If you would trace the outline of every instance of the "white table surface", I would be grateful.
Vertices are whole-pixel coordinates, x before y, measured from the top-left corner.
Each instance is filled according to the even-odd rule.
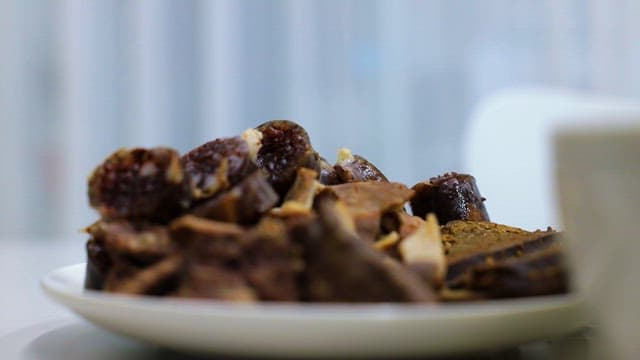
[[[168,359],[201,359],[201,357],[177,353],[173,351],[138,342],[113,334],[94,326],[47,298],[40,288],[39,280],[46,273],[56,268],[85,261],[84,246],[85,238],[81,235],[76,235],[61,239],[0,239],[0,281],[3,285],[0,301],[0,360],[45,360]],[[567,354],[573,358],[582,358],[589,345],[588,334],[580,333],[566,338],[527,344],[514,349],[499,350],[484,354],[473,354],[473,358],[486,359],[533,359],[566,358]]]
[[[0,300],[0,336],[24,327],[68,315],[69,311],[49,300],[40,288],[39,280],[46,273],[61,266],[78,263],[85,261],[84,244],[86,237],[81,234],[76,234],[65,238],[35,239],[0,238],[0,278],[2,285]]]

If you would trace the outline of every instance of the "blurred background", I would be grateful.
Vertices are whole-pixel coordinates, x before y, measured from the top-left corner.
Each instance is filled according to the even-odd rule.
[[[215,137],[229,136],[269,119],[293,119],[309,130],[315,148],[333,162],[337,148],[344,145],[374,161],[390,178],[410,184],[447,171],[460,169],[467,121],[480,99],[505,87],[539,84],[634,98],[640,97],[640,2],[635,0],[419,1],[74,1],[0,0],[0,238],[65,236],[92,222],[97,216],[87,205],[85,180],[93,168],[118,147],[167,145],[185,151]]]

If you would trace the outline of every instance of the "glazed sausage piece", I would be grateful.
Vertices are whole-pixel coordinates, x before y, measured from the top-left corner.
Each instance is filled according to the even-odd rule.
[[[295,180],[299,168],[303,167],[318,171],[320,170],[320,164],[319,157],[312,147],[307,132],[299,125],[289,120],[273,120],[260,125],[256,128],[261,134],[260,146],[256,155],[256,162],[260,168],[266,171],[268,180],[279,195],[283,198]]]
[[[193,200],[198,200],[210,197],[236,184],[258,169],[250,158],[250,150],[247,142],[240,137],[231,137],[229,138],[220,138],[206,143],[194,149],[182,156],[181,161],[188,179],[190,194]]]
[[[89,186],[88,193],[91,206],[98,210],[103,219],[140,219],[163,222],[169,220],[184,208],[187,196],[185,177],[178,153],[172,149],[159,147],[151,149],[136,148],[132,149],[122,149],[115,152],[93,171],[89,179]]]
[[[489,221],[489,217],[484,205],[485,200],[480,194],[473,176],[464,174],[458,174],[453,172],[429,179],[429,181],[416,184],[412,189],[415,193],[410,202],[412,210],[414,215],[424,218],[429,213],[435,213],[440,223],[445,224],[451,220]]]
[[[334,166],[334,170],[340,183],[367,181],[389,182],[384,174],[374,165],[366,159],[358,155],[352,154],[350,150],[346,148],[341,148],[338,152],[338,160]]]

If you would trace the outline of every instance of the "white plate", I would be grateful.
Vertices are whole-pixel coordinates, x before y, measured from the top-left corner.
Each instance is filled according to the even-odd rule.
[[[453,354],[517,345],[525,342],[564,335],[586,324],[582,304],[577,296],[559,296],[460,304],[409,305],[403,304],[350,305],[309,304],[234,304],[211,301],[181,300],[115,295],[83,289],[85,263],[53,270],[43,278],[42,284],[47,293],[56,300],[97,325],[121,334],[178,350],[220,354],[280,356],[359,356],[368,357]]]

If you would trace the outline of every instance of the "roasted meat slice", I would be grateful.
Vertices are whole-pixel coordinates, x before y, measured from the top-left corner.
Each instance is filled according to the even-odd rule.
[[[560,294],[565,293],[569,290],[568,283],[568,276],[561,247],[556,245],[546,249],[538,251],[516,258],[511,258],[501,261],[497,261],[491,264],[485,264],[475,267],[470,275],[469,288],[474,291],[479,292],[490,298],[522,297],[530,296]]]
[[[359,235],[363,238],[373,241],[381,234],[381,219],[383,214],[390,211],[402,209],[404,205],[414,192],[401,183],[368,181],[370,182],[355,182],[329,186],[327,188],[334,192],[340,200],[344,202],[354,220]]]
[[[85,287],[91,289],[99,289],[103,288],[105,280],[116,262],[124,262],[133,266],[146,266],[152,264],[173,253],[175,249],[169,237],[166,227],[152,224],[136,223],[124,220],[116,220],[112,221],[98,221],[85,230],[92,236],[86,245],[87,255],[87,261]]]
[[[260,170],[256,170],[230,189],[212,198],[207,200],[193,208],[190,213],[197,216],[208,218],[213,220],[237,223],[242,224],[255,224],[260,218],[264,214],[277,204],[279,200],[278,196],[266,179],[264,175]]]
[[[441,228],[442,238],[448,265],[446,282],[448,287],[457,289],[482,290],[490,294],[494,291],[497,297],[500,292],[507,293],[506,289],[502,290],[498,287],[491,291],[489,284],[500,285],[488,279],[509,276],[513,279],[524,279],[522,269],[530,269],[550,276],[543,281],[550,283],[561,284],[566,282],[565,272],[561,262],[554,263],[531,261],[528,260],[551,250],[555,256],[560,254],[561,244],[558,238],[559,234],[550,229],[532,232],[508,226],[486,222],[462,221],[453,221]]]
[[[177,289],[172,295],[177,297],[194,298],[204,298],[222,300],[237,302],[254,302],[258,300],[257,294],[249,285],[241,273],[237,269],[231,268],[227,265],[211,261],[194,260],[187,263],[182,280]]]
[[[98,221],[86,229],[93,239],[102,244],[108,253],[120,256],[126,256],[140,263],[146,263],[153,262],[172,253],[175,249],[170,237],[166,226],[122,220],[116,220],[112,221]]]
[[[316,198],[314,206],[318,214],[317,218],[310,220],[305,224],[297,227],[292,231],[295,240],[302,243],[306,267],[304,272],[305,296],[308,301],[333,302],[419,302],[432,301],[434,297],[430,289],[420,278],[397,262],[372,248],[370,244],[359,239],[351,227],[347,212],[340,209],[341,204],[330,191],[323,191]]]
[[[178,296],[210,297],[228,300],[236,300],[295,301],[299,299],[297,280],[302,267],[298,247],[289,240],[287,226],[279,219],[266,216],[253,228],[246,230],[234,224],[213,221],[189,215],[175,221],[171,225],[172,236],[181,246],[187,257],[185,281],[179,287]]]
[[[88,192],[90,205],[99,211],[100,215],[105,219],[142,219],[156,221],[166,221],[178,213],[185,207],[187,199],[187,193],[185,177],[178,153],[172,149],[164,148],[147,149],[137,148],[128,150],[122,149],[115,152],[93,171],[88,182],[89,188]]]
[[[250,157],[250,149],[247,141],[240,137],[230,137],[217,139],[206,143],[194,149],[182,156],[181,161],[188,179],[191,197],[196,200],[210,197],[236,184],[257,169]]]
[[[413,191],[409,189],[404,185],[400,183],[388,182],[355,182],[330,186],[327,187],[336,194],[340,200],[344,202],[352,214],[357,215],[374,211],[382,213],[394,209],[402,208],[407,201],[412,197]]]
[[[243,244],[243,255],[241,261],[241,269],[247,281],[254,289],[260,299],[267,301],[298,301],[300,298],[298,282],[299,276],[304,266],[299,246],[291,241],[288,232],[288,227],[284,221],[277,218],[265,216],[257,226],[248,233]]]
[[[243,254],[242,240],[246,233],[244,229],[235,224],[208,220],[191,215],[186,215],[176,220],[170,224],[171,236],[178,245],[185,256],[184,275],[173,295],[181,297],[211,298],[215,299],[237,301],[257,301],[257,296],[242,274],[241,265]]]
[[[142,268],[137,269],[129,264],[124,260],[119,260],[107,277],[104,287],[105,291],[119,293],[143,295],[164,295],[173,290],[176,286],[181,275],[181,270],[184,259],[179,253],[165,258],[152,265]]]
[[[261,134],[260,145],[256,155],[256,161],[259,167],[268,173],[268,180],[272,185],[278,194],[282,196],[286,194],[293,183],[298,169],[304,167],[319,171],[320,164],[318,155],[313,149],[306,131],[299,125],[291,121],[285,120],[274,120],[261,124],[256,128]]]
[[[415,193],[410,202],[413,215],[423,218],[429,213],[434,213],[442,224],[455,220],[485,221],[489,221],[489,217],[484,205],[485,200],[480,194],[473,176],[453,172],[432,178],[426,182],[419,183],[413,186]]]
[[[192,215],[185,215],[173,221],[169,226],[171,236],[173,240],[183,251],[189,255],[188,258],[194,257],[222,261],[237,261],[241,256],[242,251],[240,240],[246,233],[245,229],[236,224],[224,222],[214,221]]]
[[[340,183],[344,183],[366,181],[379,181],[386,182],[388,181],[385,175],[373,164],[364,158],[358,155],[353,155],[349,149],[345,148],[340,148],[338,154],[338,160],[334,166],[334,170]]]

